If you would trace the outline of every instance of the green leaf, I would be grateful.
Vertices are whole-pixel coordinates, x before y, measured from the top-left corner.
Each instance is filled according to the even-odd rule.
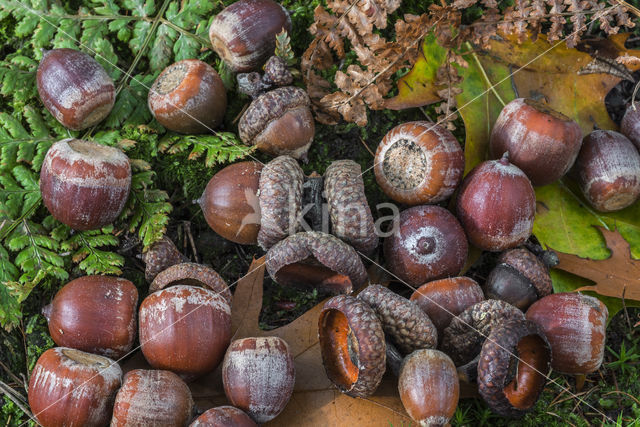
[[[244,145],[235,134],[228,132],[218,132],[213,135],[175,135],[166,137],[160,143],[159,150],[171,154],[175,154],[183,152],[191,148],[191,151],[188,157],[191,160],[195,160],[205,156],[205,164],[209,167],[222,163],[232,162],[250,155],[256,148]]]

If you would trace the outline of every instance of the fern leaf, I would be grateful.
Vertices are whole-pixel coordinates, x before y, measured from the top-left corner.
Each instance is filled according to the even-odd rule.
[[[61,243],[61,249],[67,251],[72,251],[72,261],[80,264],[77,266],[88,274],[107,274],[118,275],[122,274],[121,268],[124,264],[124,259],[121,255],[99,248],[110,247],[116,247],[119,243],[118,238],[113,234],[114,226],[108,226],[98,230],[94,230],[78,232],[66,240]]]
[[[200,159],[204,154],[206,166],[211,167],[217,164],[231,162],[245,157],[251,154],[256,148],[244,145],[235,134],[228,132],[219,132],[213,135],[175,135],[164,138],[160,143],[159,147],[160,151],[175,154],[183,152],[191,148],[191,151],[188,157],[191,160]]]

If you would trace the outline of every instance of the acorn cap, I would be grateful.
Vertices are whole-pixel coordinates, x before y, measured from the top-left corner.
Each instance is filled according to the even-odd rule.
[[[385,333],[389,335],[402,352],[408,354],[418,349],[437,348],[437,331],[427,314],[420,309],[416,304],[386,288],[379,285],[370,285],[361,292],[357,297],[371,306],[382,323]]]
[[[157,275],[164,270],[173,265],[189,261],[188,258],[179,251],[171,239],[164,235],[161,239],[150,246],[147,251],[142,254],[142,258],[145,265],[145,278],[148,282],[152,282]]]
[[[240,119],[238,125],[238,132],[241,139],[245,144],[252,145],[255,137],[272,121],[284,115],[288,110],[303,106],[310,106],[310,100],[308,95],[303,89],[292,86],[287,86],[274,89],[259,96],[252,102]]]
[[[374,221],[366,198],[360,165],[351,160],[340,160],[332,163],[325,172],[325,183],[324,188],[331,220],[332,234],[350,244],[357,250],[367,254],[372,252],[378,244],[378,238],[375,232]]]
[[[298,220],[301,214],[304,174],[297,161],[290,156],[279,156],[265,165],[261,173],[259,187],[259,200],[261,215],[261,222],[258,234],[258,243],[260,247],[266,250],[291,234],[295,233],[299,228]]]
[[[163,289],[168,286],[179,285],[187,285],[205,287],[221,295],[231,307],[232,300],[232,296],[228,286],[224,280],[216,271],[209,267],[201,264],[193,263],[182,263],[171,266],[157,275],[151,284],[149,290],[149,294]]]
[[[283,86],[290,85],[293,81],[293,76],[289,70],[286,61],[281,57],[274,55],[268,59],[264,67],[265,72],[263,77],[264,83],[274,86]]]
[[[492,330],[482,348],[478,365],[478,391],[490,408],[499,415],[509,417],[521,417],[535,405],[544,387],[551,362],[551,347],[540,327],[531,321],[511,319],[499,322]]]
[[[354,397],[367,397],[374,393],[381,381],[386,368],[386,350],[384,334],[381,324],[372,308],[365,303],[354,297],[345,295],[339,295],[328,300],[323,307],[319,317],[319,340],[323,363],[328,377],[338,388],[342,392]]]
[[[441,350],[448,354],[458,367],[472,360],[480,351],[483,343],[494,326],[507,320],[525,318],[524,313],[514,306],[502,300],[488,299],[472,305],[452,320],[450,324],[444,329],[442,341]]]
[[[504,251],[498,259],[498,262],[504,263],[513,267],[527,279],[532,283],[535,288],[539,299],[553,292],[552,281],[548,269],[540,259],[527,249],[520,248]]]
[[[288,237],[275,245],[266,254],[266,268],[273,280],[283,285],[290,285],[300,287],[315,287],[322,291],[327,291],[335,294],[342,293],[350,294],[353,289],[361,286],[367,279],[367,272],[355,249],[334,236],[320,232],[301,232]],[[301,264],[325,270],[344,276],[344,280],[327,282],[321,281],[315,283],[310,276],[303,277],[299,280],[292,279],[289,274],[282,274],[281,269],[296,264]]]

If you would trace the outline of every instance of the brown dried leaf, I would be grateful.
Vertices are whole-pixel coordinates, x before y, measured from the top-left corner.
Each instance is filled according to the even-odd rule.
[[[604,236],[607,248],[611,249],[611,256],[604,260],[594,260],[558,252],[560,263],[556,268],[566,271],[575,275],[589,279],[597,284],[593,286],[583,286],[575,291],[592,291],[604,296],[640,301],[640,260],[631,259],[629,243],[622,237],[618,231],[611,231],[598,227]]]

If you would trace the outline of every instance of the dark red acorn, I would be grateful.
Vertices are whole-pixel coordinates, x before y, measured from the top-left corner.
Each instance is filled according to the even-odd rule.
[[[275,36],[283,30],[291,32],[291,20],[289,14],[285,8],[272,0],[240,0],[227,7],[215,17],[209,30],[209,35],[214,50],[228,65],[235,72],[256,71],[272,55],[275,49],[276,40]]]
[[[194,404],[191,393],[186,383],[171,371],[134,369],[125,375],[123,384],[116,396],[110,427],[143,426],[184,426],[191,418]]]
[[[460,277],[452,277],[434,281],[424,284],[413,293],[410,299],[416,303],[423,311],[425,311],[436,327],[440,334],[449,324],[453,318],[461,313],[467,308],[474,304],[483,300],[484,296],[481,288],[475,280],[462,276]]]
[[[82,130],[97,124],[108,116],[115,102],[115,89],[113,81],[101,65],[94,59],[85,53],[76,50],[64,48],[45,51],[39,64],[36,77],[38,92],[45,106],[58,121],[68,128],[74,130]]]
[[[575,176],[586,199],[596,210],[604,212],[618,211],[634,203],[640,196],[640,155],[632,142],[623,135],[613,131],[595,130],[584,138],[583,145],[574,167]]]
[[[136,287],[128,280],[122,278],[93,275],[74,279],[57,292],[51,304],[43,308],[43,313],[47,319],[51,337],[58,346],[68,347],[117,359],[128,353],[132,348],[136,333],[136,314],[138,295]]]
[[[500,160],[486,161],[475,167],[465,178],[460,189],[457,202],[457,215],[471,243],[481,249],[491,251],[499,251],[521,245],[528,239],[532,231],[535,213],[535,194],[531,183],[525,174],[517,167],[509,162],[507,152]]]
[[[57,347],[45,351],[38,360],[31,374],[29,382],[28,399],[31,410],[38,421],[43,427],[72,426],[106,426],[111,418],[115,395],[122,381],[122,371],[116,362],[108,358],[64,347]]]
[[[224,359],[222,370],[222,376],[225,393],[232,405],[243,410],[257,423],[265,423],[277,417],[287,405],[292,394],[295,381],[295,369],[293,357],[286,342],[278,337],[252,337],[236,340],[230,345]]]
[[[40,191],[45,205],[54,218],[76,230],[87,230],[100,228],[113,222],[122,211],[128,198],[131,184],[131,170],[128,157],[116,148],[76,139],[66,139],[57,142],[52,145],[45,156],[40,175]]]
[[[526,318],[540,326],[551,345],[552,357],[551,367],[556,371],[569,374],[586,374],[596,371],[601,365],[603,360],[606,340],[606,324],[608,316],[608,311],[606,306],[596,298],[578,293],[557,293],[545,297],[535,302],[526,312]]]
[[[226,90],[221,79],[216,71],[209,65],[202,61],[195,59],[186,59],[175,63],[165,68],[157,78],[149,91],[148,100],[148,107],[158,122],[166,128],[180,133],[193,134],[210,132],[222,122],[226,110],[227,102]]]
[[[518,98],[508,103],[501,112],[492,130],[490,140],[490,150],[492,158],[500,158],[505,152],[509,152],[509,160],[526,174],[533,185],[540,186],[549,184],[559,179],[567,173],[575,161],[582,143],[582,133],[579,125],[568,117],[554,110],[543,104],[530,99]]]
[[[239,409],[232,406],[219,406],[208,410],[198,417],[189,427],[257,427],[257,425],[246,413]]]
[[[260,203],[258,197],[259,182],[263,165],[255,161],[246,161],[230,165],[218,172],[211,178],[198,202],[201,207],[206,220],[210,227],[224,238],[240,244],[257,244],[257,238],[260,228],[261,218]]]
[[[418,286],[428,281],[458,274],[466,262],[468,246],[465,234],[457,219],[447,210],[438,206],[415,206],[400,213],[394,234],[386,238],[384,242],[384,253],[387,261],[387,265],[391,272],[412,286]]]
[[[153,293],[143,300],[139,312],[139,333],[142,352],[149,364],[155,368],[169,370],[178,374],[184,379],[188,381],[213,370],[220,364],[231,338],[231,309],[225,298],[218,293],[208,289],[185,285],[176,285]]]
[[[620,129],[621,133],[627,137],[634,144],[639,151],[640,149],[640,105],[630,105],[627,109],[623,118],[620,125]]]

